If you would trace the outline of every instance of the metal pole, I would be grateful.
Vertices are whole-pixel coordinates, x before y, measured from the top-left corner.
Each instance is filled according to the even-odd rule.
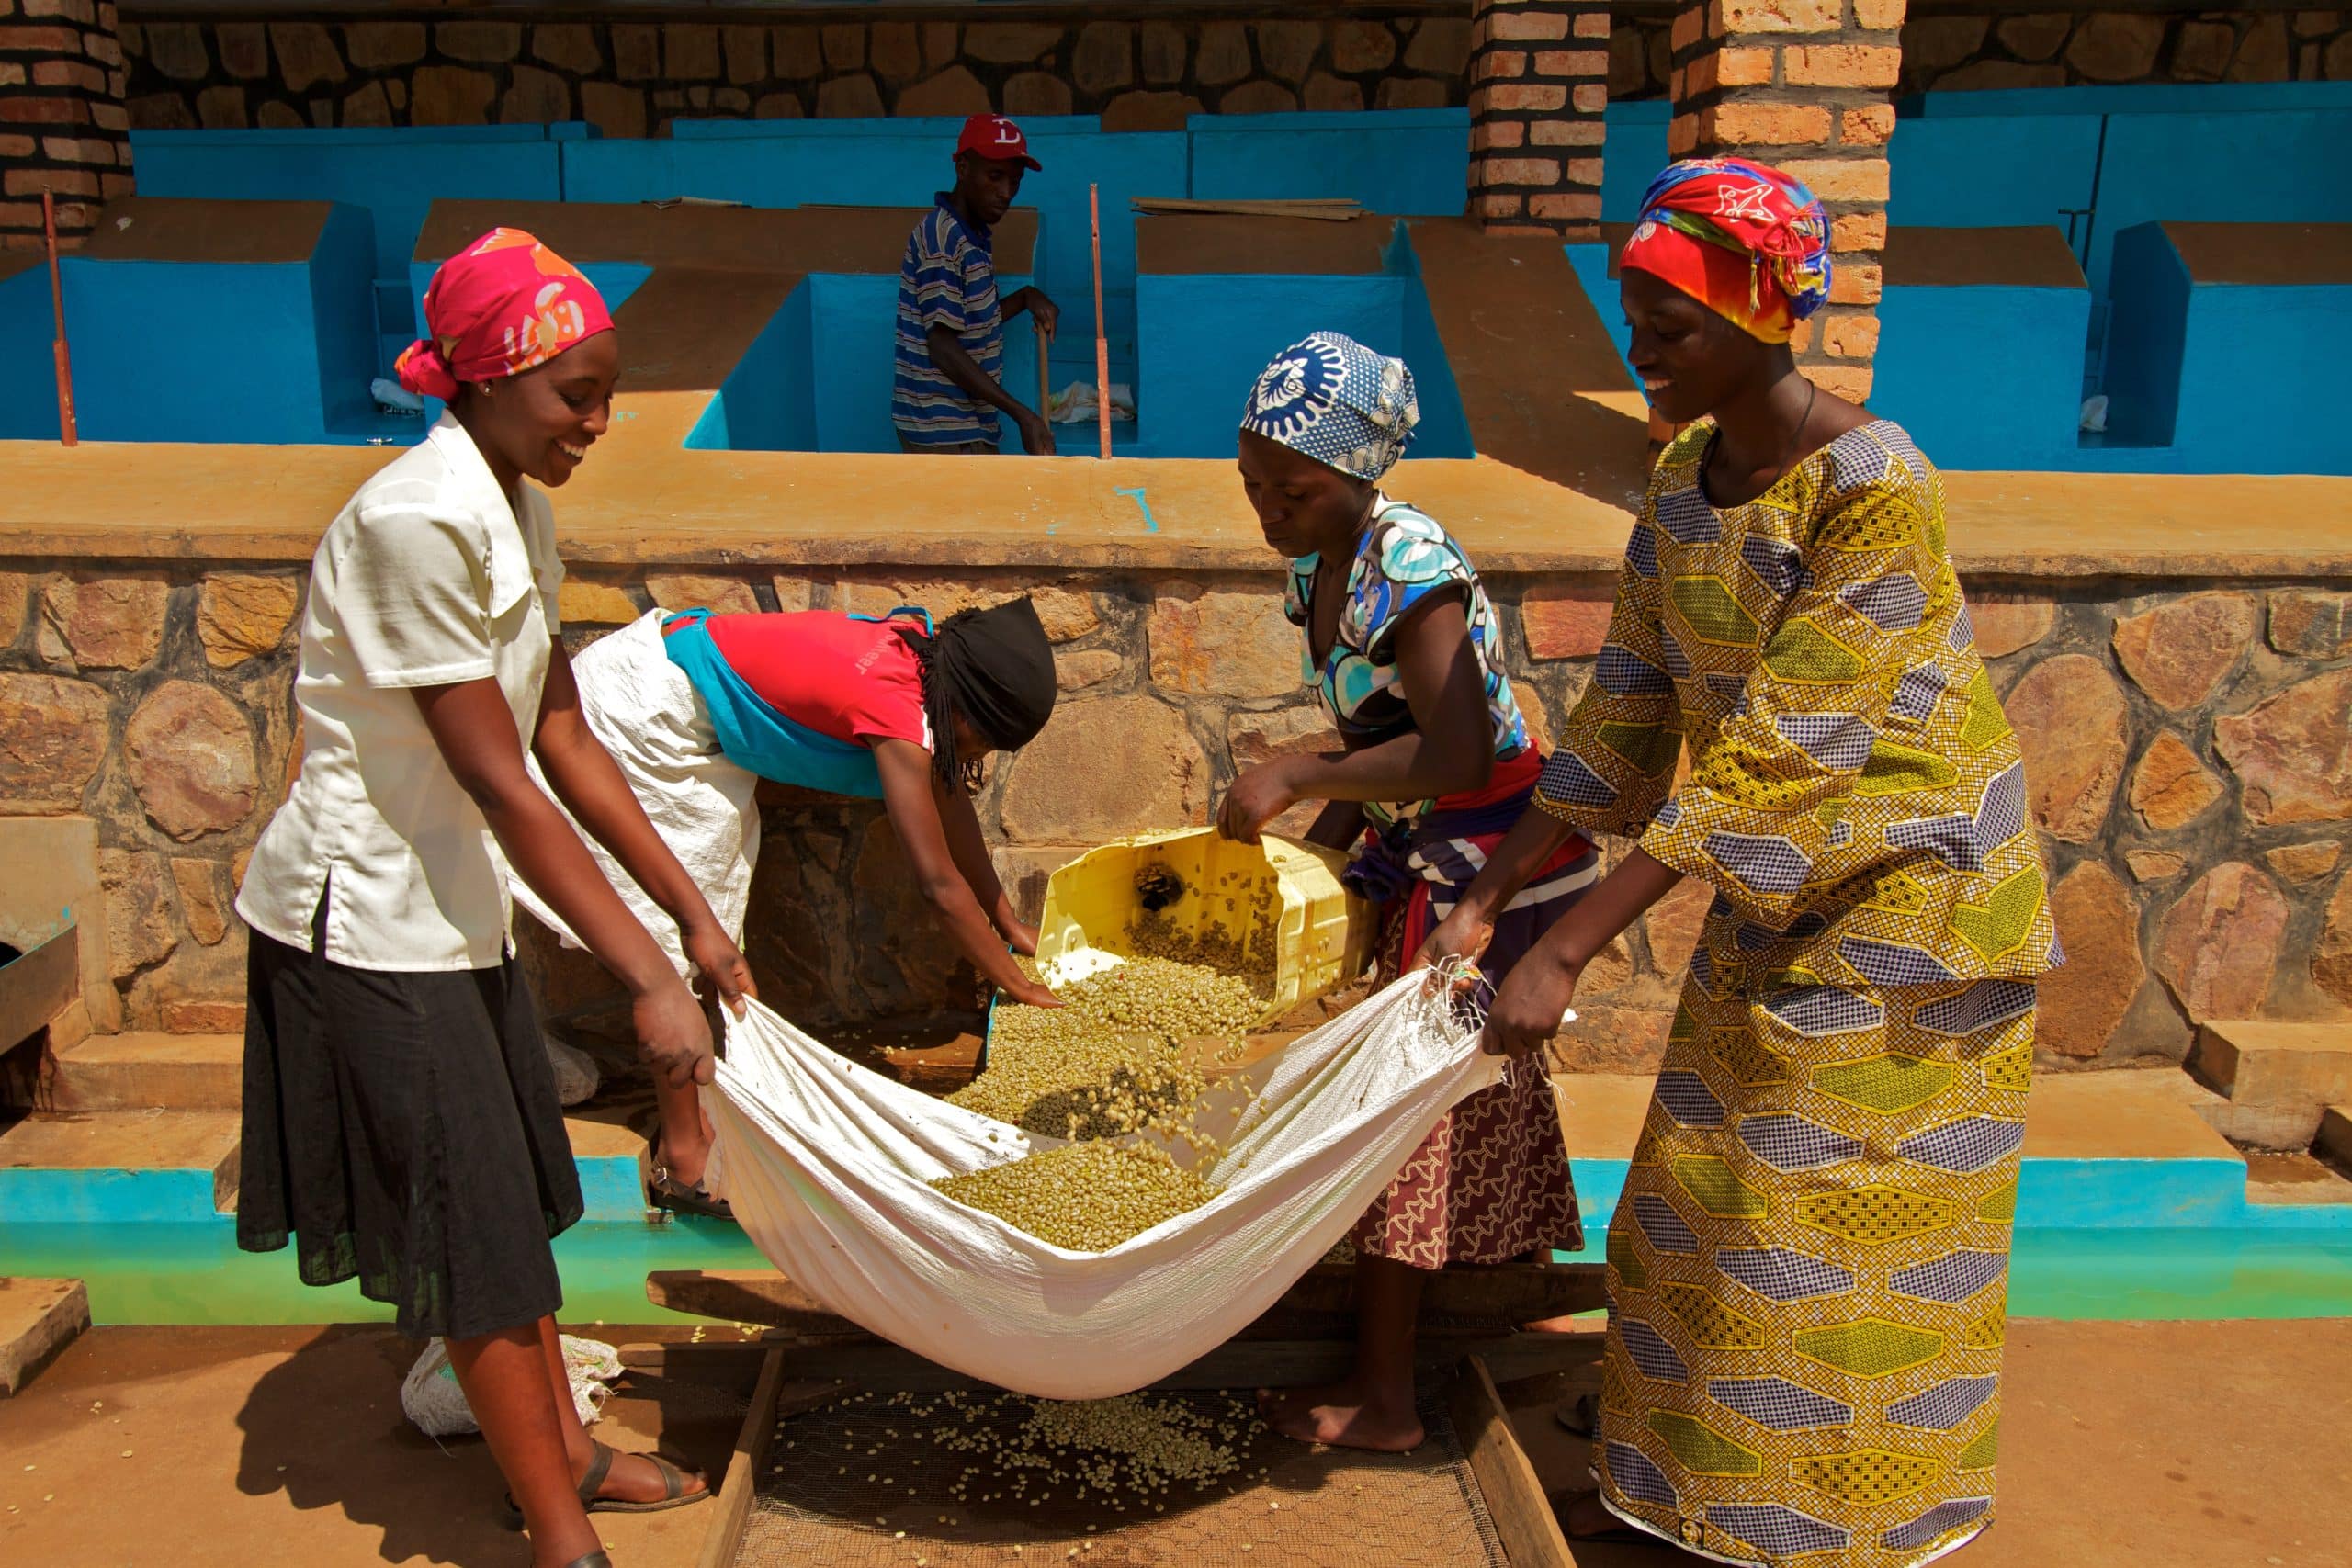
[[[1109,364],[1103,309],[1099,194],[1099,186],[1090,183],[1090,204],[1096,333],[1095,354],[1097,376],[1100,457],[1107,461],[1112,455],[1110,393],[1108,377]]]
[[[44,186],[42,199],[47,262],[51,286],[54,326],[53,351],[62,444],[70,447],[78,442],[59,263],[52,192]]]

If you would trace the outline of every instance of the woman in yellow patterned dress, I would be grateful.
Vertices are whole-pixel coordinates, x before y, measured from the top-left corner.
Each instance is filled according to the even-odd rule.
[[[1512,970],[1489,1010],[1488,1048],[1525,1052],[1554,1032],[1585,964],[1686,875],[1716,888],[1607,1246],[1612,1308],[1594,1454],[1600,1493],[1568,1507],[1570,1535],[1662,1537],[1721,1562],[1912,1568],[1956,1548],[1991,1522],[2007,1259],[2032,1046],[2034,976],[2060,962],[2016,740],[1979,659],[1945,543],[1939,477],[1899,427],[1809,385],[1786,347],[1792,321],[1827,295],[1826,218],[1807,192],[1777,170],[1723,158],[1674,165],[1654,185],[1621,268],[1634,363],[1659,412],[1692,423],[1662,455],[1626,551],[1609,640],[1528,812],[1427,952],[1463,952],[1548,845],[1573,830],[1634,838],[1638,846]],[[1675,761],[1687,747],[1691,774],[1676,793]]]

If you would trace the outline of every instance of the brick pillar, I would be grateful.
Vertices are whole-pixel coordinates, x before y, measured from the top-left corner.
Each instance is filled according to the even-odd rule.
[[[1672,25],[1670,149],[1676,157],[1731,152],[1779,165],[1808,186],[1831,215],[1834,275],[1830,301],[1799,327],[1792,344],[1801,367],[1817,385],[1859,402],[1870,393],[1890,177],[1885,146],[1895,123],[1890,96],[1898,77],[1906,0],[1694,0],[1682,6]]]
[[[1557,233],[1571,239],[1598,239],[1611,19],[1608,5],[1583,0],[1474,0],[1468,96],[1472,118],[1468,186],[1470,212],[1489,231]]]
[[[61,243],[78,245],[95,225],[100,203],[131,192],[130,152],[124,99],[125,70],[117,33],[117,6],[103,0],[0,0],[0,249],[39,248],[42,243],[41,192],[53,191]]]

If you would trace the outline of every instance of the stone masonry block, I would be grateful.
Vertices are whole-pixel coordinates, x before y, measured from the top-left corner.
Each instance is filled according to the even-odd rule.
[[[1850,44],[1792,46],[1782,51],[1783,79],[1791,85],[1867,88],[1894,86],[1899,77],[1902,57],[1899,48]]]
[[[2154,965],[2184,1011],[2195,1021],[2250,1019],[2264,1011],[2288,919],[2287,901],[2267,875],[2244,862],[2230,862],[2206,873],[2165,911],[2156,934]]]
[[[1569,18],[1566,13],[1550,9],[1500,7],[1487,9],[1483,17],[1490,37],[1498,39],[1555,40],[1569,37]]]
[[[1700,112],[1700,136],[1702,141],[1726,145],[1812,145],[1826,141],[1832,120],[1828,109],[1814,106],[1736,100],[1715,105]]]
[[[1833,32],[1844,26],[1843,0],[1710,0],[1705,9],[1708,35],[1718,37],[1751,34]]]
[[[1152,697],[1136,694],[1064,704],[1042,734],[1012,759],[1007,769],[1001,823],[1009,839],[1026,843],[1096,843],[1135,832],[1204,824],[1209,799],[1209,762],[1180,711]],[[1120,767],[1103,767],[1105,758],[1120,759]]]
[[[0,799],[6,812],[47,815],[81,809],[84,793],[105,757],[109,701],[104,690],[84,682],[49,675],[0,671]]]
[[[197,628],[209,663],[215,668],[227,668],[277,650],[284,642],[300,605],[302,581],[290,575],[219,573],[207,576],[198,594]]]
[[[248,716],[219,690],[190,682],[168,681],[148,694],[133,714],[123,734],[123,759],[148,819],[182,842],[241,825],[252,815],[260,795],[254,737]]]
[[[1153,683],[1169,692],[1246,698],[1270,697],[1296,692],[1303,683],[1299,633],[1284,619],[1279,602],[1272,595],[1251,591],[1204,588],[1197,583],[1170,581],[1156,586],[1147,631]]]
[[[1890,188],[1890,165],[1883,156],[1856,158],[1791,160],[1781,164],[1784,171],[1808,186],[1817,197],[1825,201],[1886,202]]]
[[[2037,821],[2060,840],[2079,843],[2092,841],[2105,820],[2127,759],[2128,712],[2122,694],[2099,660],[2078,654],[2064,654],[2037,664],[2007,694],[2004,706],[2025,751],[2031,801]]]
[[[2165,706],[2178,712],[2203,705],[2253,642],[2260,621],[2256,603],[2251,594],[2225,592],[2193,594],[2117,621],[2111,641],[2119,661],[2140,687]]]
[[[104,670],[137,670],[153,660],[160,648],[170,590],[167,582],[153,578],[109,577],[83,580],[53,578],[42,597],[43,618],[39,633],[42,655],[51,661]]]

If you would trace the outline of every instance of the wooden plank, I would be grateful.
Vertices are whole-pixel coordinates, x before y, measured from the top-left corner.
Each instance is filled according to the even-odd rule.
[[[697,1568],[729,1568],[739,1555],[743,1531],[754,1500],[757,1475],[775,1426],[775,1410],[785,1382],[786,1351],[779,1348],[767,1352],[718,1494],[697,1561]]]
[[[1606,1306],[1604,1269],[1598,1264],[1513,1264],[1440,1270],[1425,1284],[1421,1310],[1425,1334],[1498,1333],[1532,1322]],[[648,1300],[673,1311],[734,1323],[758,1324],[803,1335],[853,1334],[860,1331],[777,1270],[665,1270],[648,1273]],[[1290,1287],[1276,1306],[1237,1337],[1245,1338],[1316,1338],[1353,1335],[1353,1267],[1348,1264],[1317,1264]]]
[[[0,968],[0,1051],[6,1051],[32,1037],[81,996],[77,927],[70,926]]]
[[[1449,1398],[1449,1414],[1511,1568],[1575,1568],[1575,1560],[1534,1469],[1519,1443],[1487,1362],[1474,1354],[1465,1360]]]
[[[1221,200],[1131,197],[1131,210],[1147,215],[1214,214],[1344,221],[1364,215],[1366,209],[1352,202],[1254,200]]]

